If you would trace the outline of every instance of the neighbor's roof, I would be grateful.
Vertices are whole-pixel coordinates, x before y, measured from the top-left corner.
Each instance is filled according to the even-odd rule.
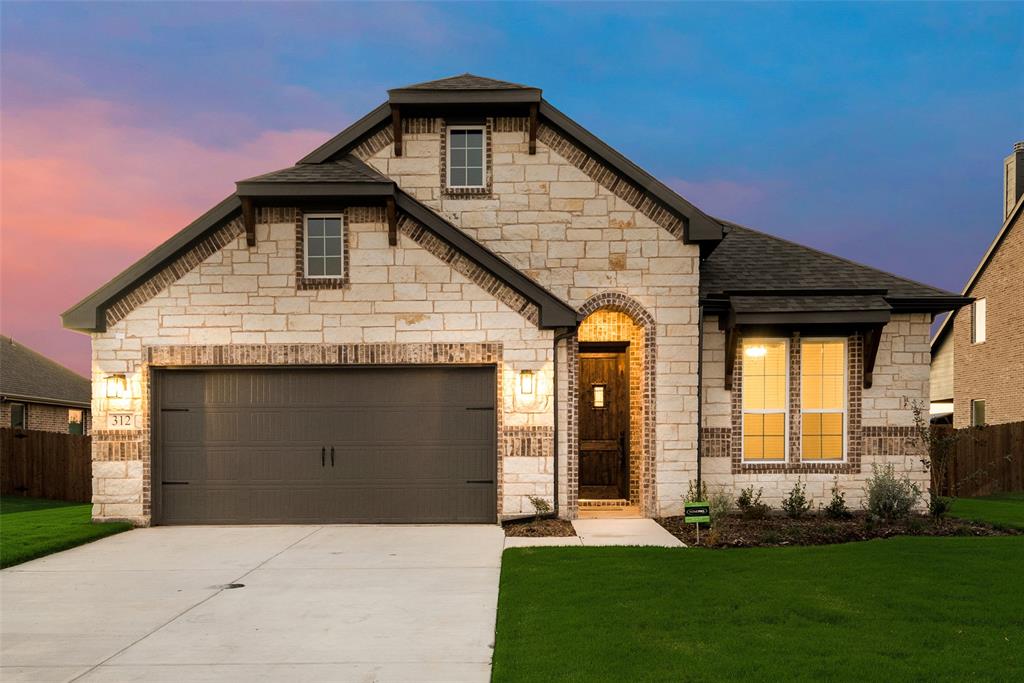
[[[994,239],[985,253],[976,269],[967,282],[962,291],[963,296],[968,296],[977,280],[991,260],[999,246],[1009,232],[1011,226],[1024,211],[1024,195],[1021,195]],[[955,313],[950,313],[942,321],[931,342],[931,347],[935,348],[946,336],[951,328],[951,321]]]
[[[861,297],[875,295],[885,298],[883,303],[895,309],[914,310],[944,310],[967,303],[955,294],[736,224],[723,221],[727,229],[724,238],[702,265],[700,283],[701,297],[790,295],[791,300],[781,299],[780,304],[804,307],[812,303],[824,307],[817,310],[834,310],[827,307],[848,304],[878,305],[878,299],[846,299],[836,297],[850,296]],[[800,295],[826,296],[836,301],[832,305],[821,299],[805,300],[791,298]]]
[[[5,336],[0,336],[0,395],[10,399],[17,399],[34,402],[87,407],[91,405],[91,384],[90,380],[37,352]]]

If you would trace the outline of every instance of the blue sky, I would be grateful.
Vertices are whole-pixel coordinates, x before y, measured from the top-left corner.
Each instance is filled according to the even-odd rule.
[[[18,198],[39,195],[19,188],[48,179],[46,169],[59,164],[62,183],[102,183],[108,191],[90,192],[64,208],[68,222],[88,218],[107,227],[71,239],[66,247],[88,262],[54,286],[46,302],[21,309],[5,285],[3,326],[78,367],[88,344],[56,334],[56,315],[231,191],[233,180],[288,164],[383,100],[387,88],[467,71],[542,87],[547,99],[708,212],[958,292],[1001,223],[1001,160],[1024,132],[1024,4],[768,4],[238,3],[4,4],[0,18],[5,166],[4,279],[24,272],[11,264],[20,237],[40,234],[30,207],[19,210]],[[33,171],[22,178],[13,162],[26,162]],[[56,204],[50,222],[63,220]]]

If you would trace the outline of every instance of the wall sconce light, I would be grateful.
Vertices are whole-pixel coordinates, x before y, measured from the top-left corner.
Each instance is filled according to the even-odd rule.
[[[105,381],[106,387],[106,397],[109,399],[122,399],[127,397],[128,389],[128,384],[126,375],[122,374],[114,374],[106,377]]]
[[[754,346],[749,346],[744,349],[744,353],[747,357],[756,358],[764,357],[767,353],[767,348],[763,345],[752,345]]]
[[[520,373],[520,393],[524,395],[533,395],[534,391],[535,379],[534,371],[530,370],[522,370]]]

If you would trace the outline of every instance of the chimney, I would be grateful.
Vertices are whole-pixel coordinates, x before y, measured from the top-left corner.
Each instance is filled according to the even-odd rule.
[[[1012,153],[1004,159],[1004,220],[1007,218],[1024,191],[1024,140],[1015,144]]]

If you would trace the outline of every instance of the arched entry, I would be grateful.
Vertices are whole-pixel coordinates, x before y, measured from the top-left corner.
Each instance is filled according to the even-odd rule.
[[[593,509],[651,514],[654,508],[654,413],[655,331],[654,320],[640,304],[623,294],[611,292],[591,297],[580,310],[585,317],[578,328],[571,363],[570,402],[575,418],[571,434],[575,435],[568,459],[569,505],[572,514]]]

